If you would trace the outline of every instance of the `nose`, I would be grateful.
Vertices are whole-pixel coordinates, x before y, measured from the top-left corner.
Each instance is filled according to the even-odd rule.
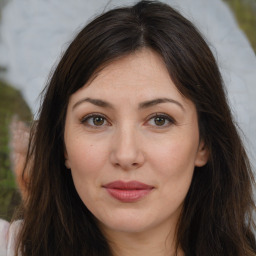
[[[142,150],[143,144],[141,140],[140,139],[139,132],[135,129],[137,128],[129,127],[119,128],[115,135],[112,142],[112,149],[110,155],[110,160],[112,164],[116,167],[118,167],[124,170],[129,170],[136,169],[140,167],[144,164],[145,158],[145,157]]]

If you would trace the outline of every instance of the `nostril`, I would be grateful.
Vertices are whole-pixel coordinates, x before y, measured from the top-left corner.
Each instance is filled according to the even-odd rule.
[[[141,151],[136,149],[136,153],[135,150],[131,151],[132,150],[128,151],[126,147],[126,151],[117,150],[113,150],[110,154],[110,160],[111,164],[117,168],[120,168],[126,170],[132,169],[136,169],[143,165],[144,161],[144,156]]]

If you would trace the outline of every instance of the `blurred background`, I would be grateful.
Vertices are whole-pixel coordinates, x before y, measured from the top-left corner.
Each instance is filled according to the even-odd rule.
[[[13,157],[12,155],[14,138],[22,134],[13,134],[11,127],[17,127],[19,120],[29,124],[36,116],[39,105],[39,94],[46,83],[48,75],[71,40],[84,25],[97,14],[116,6],[125,5],[137,1],[115,0],[111,1],[103,0],[21,0],[0,0],[0,218],[10,220],[15,208],[19,203],[21,199],[13,169]],[[227,88],[228,96],[235,118],[239,126],[253,164],[256,164],[256,74],[256,0],[166,0],[165,2],[176,8],[196,25],[206,38],[218,62]]]

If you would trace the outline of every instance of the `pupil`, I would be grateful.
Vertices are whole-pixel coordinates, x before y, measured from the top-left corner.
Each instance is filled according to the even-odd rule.
[[[156,117],[155,120],[155,124],[159,126],[161,126],[165,124],[165,118],[161,117]]]
[[[104,123],[104,119],[101,117],[95,117],[93,120],[94,125],[99,126],[103,124]]]

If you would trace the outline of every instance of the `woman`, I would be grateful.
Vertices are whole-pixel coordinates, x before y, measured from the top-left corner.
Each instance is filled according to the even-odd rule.
[[[80,32],[67,49],[46,87],[38,121],[32,133],[25,175],[29,176],[28,193],[21,216],[22,222],[14,222],[15,227],[9,233],[17,232],[16,240],[11,240],[21,255],[148,255],[197,255],[228,256],[256,255],[253,214],[254,206],[252,191],[253,176],[247,156],[234,124],[225,94],[220,73],[212,54],[202,37],[191,23],[170,7],[158,2],[142,1],[131,7],[115,9],[96,18]]]

